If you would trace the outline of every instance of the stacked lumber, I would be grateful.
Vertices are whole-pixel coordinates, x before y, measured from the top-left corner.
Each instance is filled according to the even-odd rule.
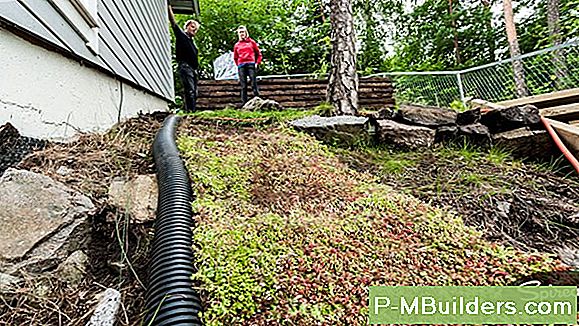
[[[286,108],[313,108],[326,100],[327,80],[311,79],[283,79],[266,79],[258,81],[260,97],[276,101]],[[199,80],[197,108],[202,110],[211,109],[221,109],[227,107],[239,108],[241,104],[240,97],[240,87],[238,81],[234,80]],[[361,108],[381,108],[394,106],[392,82],[386,78],[372,78],[370,79],[360,79],[359,90],[359,104]],[[248,86],[248,92],[251,98],[251,86]]]

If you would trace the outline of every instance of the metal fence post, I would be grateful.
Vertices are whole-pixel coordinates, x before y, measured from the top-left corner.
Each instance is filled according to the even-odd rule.
[[[456,74],[457,78],[458,87],[459,89],[460,99],[463,104],[467,104],[465,102],[465,97],[463,85],[462,80],[461,73],[460,71]]]

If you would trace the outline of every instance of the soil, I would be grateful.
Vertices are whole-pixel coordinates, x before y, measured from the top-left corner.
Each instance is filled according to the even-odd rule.
[[[167,114],[154,114],[137,117],[119,125],[105,135],[84,135],[72,143],[48,143],[43,150],[33,152],[16,167],[44,174],[88,196],[98,208],[99,213],[94,217],[91,236],[84,251],[89,257],[88,272],[85,279],[80,285],[73,287],[60,280],[49,271],[41,275],[23,274],[25,281],[18,289],[0,294],[0,325],[84,325],[90,320],[100,294],[107,288],[117,289],[121,293],[122,303],[118,318],[119,325],[141,325],[143,316],[145,288],[149,243],[152,239],[152,224],[135,224],[121,211],[107,203],[108,186],[115,177],[130,178],[140,174],[151,174],[155,172],[151,149],[154,136]],[[67,167],[67,173],[57,173],[60,167]]]
[[[121,212],[107,203],[107,190],[113,178],[155,173],[151,147],[155,133],[159,129],[166,114],[139,116],[120,125],[105,135],[87,135],[69,144],[47,144],[45,148],[28,156],[18,167],[45,174],[89,196],[101,212],[95,217],[92,236],[86,251],[90,258],[90,270],[83,283],[74,289],[51,275],[26,275],[26,283],[20,288],[0,296],[0,325],[84,325],[90,318],[99,294],[107,287],[118,289],[123,297],[119,325],[141,325],[144,302],[148,245],[151,240],[152,225],[135,225]],[[395,189],[408,192],[427,202],[454,210],[463,217],[465,223],[481,230],[487,239],[504,243],[526,251],[557,253],[568,263],[577,262],[572,250],[578,250],[579,228],[579,179],[575,176],[564,177],[553,171],[535,169],[533,165],[522,164],[506,167],[489,163],[467,164],[459,158],[443,158],[434,149],[415,157],[417,163],[400,173],[384,173],[374,157],[360,151],[341,151],[339,156],[353,168],[372,172]],[[463,187],[461,182],[452,178],[466,170],[498,181],[487,187]],[[64,175],[56,172],[62,165],[73,171]],[[223,126],[233,135],[236,129],[248,126]],[[183,125],[194,130],[192,119],[185,119]],[[38,292],[44,286],[50,290]],[[564,253],[571,253],[571,257],[564,257]]]
[[[460,154],[460,149],[455,149],[449,158],[448,148],[438,147],[421,152],[395,153],[396,157],[415,162],[399,173],[385,172],[375,152],[368,156],[368,151],[340,151],[341,158],[353,168],[373,173],[384,183],[399,191],[407,192],[433,205],[451,210],[461,216],[466,224],[479,230],[487,240],[511,246],[526,252],[544,252],[558,255],[567,264],[579,268],[579,178],[575,172],[565,173],[567,169],[563,160],[556,160],[558,164],[513,161],[509,158],[498,164],[488,160],[488,151],[474,152],[470,149],[466,156]],[[392,150],[387,149],[380,152],[386,156]]]

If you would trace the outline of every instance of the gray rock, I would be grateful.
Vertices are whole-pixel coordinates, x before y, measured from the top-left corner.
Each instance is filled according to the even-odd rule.
[[[458,132],[458,127],[456,126],[441,126],[436,129],[436,135],[435,140],[437,143],[440,142],[446,142],[453,141],[457,138]]]
[[[502,148],[512,153],[514,157],[522,158],[535,157],[548,157],[554,150],[553,143],[547,132],[544,130],[532,130],[528,127],[525,127],[503,132],[492,135],[493,144]]]
[[[312,134],[318,139],[326,142],[333,143],[353,144],[360,141],[366,141],[370,139],[370,136],[374,129],[370,122],[369,118],[352,116],[348,115],[331,117],[323,117],[316,115],[292,121],[289,124],[297,130],[306,132]]]
[[[12,289],[22,282],[22,279],[19,278],[11,275],[2,273],[0,271],[0,293],[4,291],[6,291]]]
[[[491,146],[492,142],[489,130],[486,126],[479,123],[474,124],[466,125],[458,127],[458,141],[462,143],[462,142],[466,142],[472,145],[482,147],[486,147]]]
[[[456,123],[459,125],[465,125],[474,124],[479,122],[481,118],[481,109],[479,108],[475,108],[462,112],[457,113],[457,118]]]
[[[73,171],[73,170],[65,166],[61,166],[57,169],[56,173],[63,176],[66,176],[72,173]]]
[[[88,257],[83,251],[79,250],[74,252],[62,263],[57,267],[56,274],[62,279],[63,279],[73,286],[76,286],[80,284],[86,275],[89,259]]]
[[[158,191],[155,175],[139,175],[134,179],[127,182],[121,179],[114,180],[110,186],[108,194],[110,203],[130,214],[137,223],[144,223],[154,221],[157,207]]]
[[[4,267],[8,271],[23,268],[29,271],[36,271],[55,266],[66,258],[70,252],[75,251],[88,240],[88,217],[95,212],[95,208],[89,198],[45,176],[27,171],[12,169],[8,169],[0,179],[0,234],[10,234],[10,236],[0,238],[0,267]]]
[[[540,123],[540,117],[538,108],[532,105],[523,105],[521,106],[516,106],[500,109],[492,110],[483,115],[482,114],[481,123],[487,126],[492,134],[504,131],[516,129],[523,127],[536,125]]]
[[[100,294],[100,299],[95,311],[86,325],[89,326],[111,326],[115,325],[116,319],[116,315],[120,307],[121,295],[119,291],[109,288],[104,291],[104,293]]]
[[[430,106],[410,105],[401,105],[399,109],[399,116],[394,120],[406,124],[430,127],[436,127],[446,125],[454,125],[457,120],[457,112],[451,109],[442,108]]]
[[[360,112],[360,115],[376,120],[384,120],[382,119],[396,120],[399,116],[399,111],[396,111],[389,108],[383,108],[377,111],[370,111]]]
[[[242,110],[249,111],[280,111],[284,108],[277,102],[272,100],[264,99],[259,97],[255,97],[246,102],[242,109]]]
[[[406,125],[390,120],[378,120],[377,133],[378,140],[383,143],[396,145],[405,148],[410,148],[431,147],[435,140],[435,130],[426,127]]]

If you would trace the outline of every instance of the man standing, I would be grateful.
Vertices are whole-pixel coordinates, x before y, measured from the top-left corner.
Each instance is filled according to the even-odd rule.
[[[175,36],[175,49],[176,59],[178,63],[178,71],[184,88],[185,106],[185,112],[191,113],[195,111],[196,107],[197,94],[198,56],[198,50],[193,39],[199,28],[200,24],[194,20],[188,20],[184,25],[183,30],[180,29],[175,20],[171,5],[169,8],[169,17]]]

